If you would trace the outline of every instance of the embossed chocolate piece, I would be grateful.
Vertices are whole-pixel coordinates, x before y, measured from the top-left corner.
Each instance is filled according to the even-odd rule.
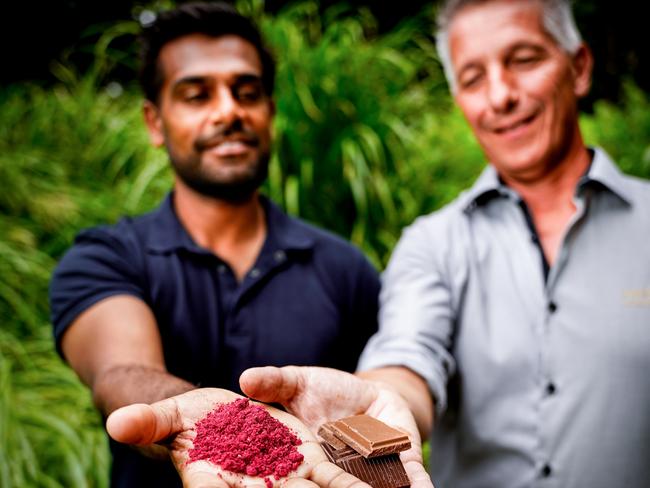
[[[336,449],[325,442],[321,444],[329,460],[340,467],[347,472],[370,485],[374,488],[406,488],[410,487],[410,482],[401,462],[398,454],[393,454],[365,459],[361,454],[346,445],[343,449]]]
[[[338,420],[329,424],[335,437],[354,449],[366,458],[395,454],[410,448],[411,444],[408,436],[404,433],[391,427],[379,420],[367,415],[356,415]]]

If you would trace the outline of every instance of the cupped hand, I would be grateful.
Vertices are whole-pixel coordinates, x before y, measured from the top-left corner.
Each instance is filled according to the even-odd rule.
[[[336,466],[328,462],[316,439],[307,427],[295,417],[278,409],[262,405],[271,415],[283,423],[301,439],[302,444],[296,448],[304,457],[302,464],[287,476],[277,480],[272,476],[262,478],[233,473],[207,461],[188,462],[196,433],[195,424],[220,404],[228,403],[243,397],[227,390],[211,388],[203,388],[190,391],[152,404],[134,404],[116,410],[107,419],[106,427],[109,434],[116,441],[137,446],[148,446],[160,443],[165,446],[186,488],[268,488],[267,479],[271,482],[274,488],[313,488],[317,486],[333,488],[368,488],[368,484],[362,483]]]
[[[378,382],[365,380],[351,374],[329,368],[288,366],[281,368],[272,367],[252,368],[245,371],[240,378],[240,386],[243,392],[252,398],[265,402],[282,404],[289,412],[297,417],[315,433],[322,423],[357,414],[367,414],[403,431],[409,435],[413,447],[401,453],[400,457],[411,482],[411,488],[433,488],[432,482],[423,465],[421,440],[415,420],[405,400],[389,385]]]

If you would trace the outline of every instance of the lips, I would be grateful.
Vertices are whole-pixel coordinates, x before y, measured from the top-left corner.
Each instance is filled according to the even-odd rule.
[[[210,152],[220,157],[228,157],[239,156],[257,147],[259,143],[259,139],[252,134],[238,133],[237,134],[221,135],[215,137],[200,139],[196,144],[197,150],[201,152],[205,151]]]
[[[517,130],[524,128],[534,120],[536,116],[536,113],[526,117],[518,119],[512,122],[504,123],[499,124],[494,126],[493,130],[496,134],[503,135],[513,134],[514,133],[519,131]]]
[[[220,157],[229,157],[238,156],[248,152],[254,146],[248,142],[238,141],[233,141],[227,140],[218,144],[210,146],[206,149],[209,151]]]
[[[535,117],[535,115],[531,115],[531,116],[523,118],[511,123],[501,125],[495,128],[495,132],[499,134],[503,134],[508,132],[513,131],[530,123]]]

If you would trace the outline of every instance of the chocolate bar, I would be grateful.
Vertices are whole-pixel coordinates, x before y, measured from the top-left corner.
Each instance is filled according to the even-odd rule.
[[[329,423],[333,435],[358,452],[366,458],[395,454],[410,448],[411,444],[407,435],[368,415],[355,415]]]
[[[346,446],[342,449],[336,449],[325,442],[321,444],[329,460],[347,472],[370,485],[374,488],[406,488],[410,487],[410,482],[401,462],[398,454],[392,454],[385,456],[371,458],[367,459],[350,447]]]
[[[345,443],[337,438],[334,433],[332,429],[332,423],[328,422],[321,425],[318,431],[318,435],[331,446],[336,449],[342,449],[346,447]]]

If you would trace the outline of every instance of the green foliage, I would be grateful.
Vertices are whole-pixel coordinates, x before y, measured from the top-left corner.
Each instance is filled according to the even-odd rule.
[[[122,214],[138,212],[154,206],[171,184],[165,156],[150,149],[141,121],[140,104],[136,94],[128,93],[116,98],[114,89],[101,88],[100,77],[106,68],[98,65],[82,76],[60,64],[56,70],[62,82],[49,92],[36,86],[11,86],[0,93],[0,177],[5,189],[0,198],[0,322],[0,488],[41,486],[52,487],[103,487],[108,485],[109,453],[100,418],[93,406],[88,391],[54,351],[48,316],[47,287],[54,264],[81,228],[115,220]]]
[[[47,325],[43,323],[39,333],[26,340],[12,335],[10,331],[0,330],[0,488],[33,486],[86,488],[91,487],[106,487],[108,468],[107,441],[100,427],[100,420],[90,401],[88,390],[81,385],[71,370],[53,357],[51,339]]]
[[[430,30],[424,16],[408,20],[386,36],[376,37],[373,18],[365,10],[351,17],[343,8],[330,9],[321,19],[316,2],[305,2],[286,10],[276,18],[264,18],[261,23],[267,39],[280,55],[277,80],[276,152],[272,162],[268,187],[270,195],[290,212],[320,223],[359,244],[380,266],[384,263],[401,227],[405,223],[403,206],[413,206],[413,199],[407,194],[394,193],[393,175],[409,171],[410,143],[418,138],[422,116],[421,108],[437,98],[443,101],[438,108],[448,100],[432,42],[424,33]]]
[[[165,152],[151,149],[141,120],[139,95],[131,88],[105,82],[110,63],[129,64],[122,54],[111,49],[111,38],[134,33],[132,22],[105,31],[93,48],[98,63],[82,76],[62,63],[55,68],[61,83],[49,91],[35,86],[11,86],[0,91],[0,178],[6,191],[0,193],[0,419],[0,488],[19,486],[106,487],[109,458],[100,418],[93,408],[89,394],[54,351],[48,317],[47,284],[53,267],[80,228],[116,220],[120,215],[140,213],[155,206],[172,184]],[[248,0],[244,7],[258,18],[278,57],[276,140],[266,191],[287,210],[333,230],[359,244],[381,269],[385,263],[403,227],[419,215],[439,208],[472,183],[484,165],[481,153],[459,112],[451,104],[430,37],[428,15],[412,19],[379,37],[372,17],[365,11],[354,14],[340,6],[319,17],[316,2],[299,3],[274,17],[263,15],[261,0]],[[650,102],[647,95],[629,84],[621,107],[597,102],[594,114],[581,117],[587,141],[605,147],[626,172],[650,178]]]
[[[620,107],[605,101],[596,102],[593,115],[583,115],[581,125],[587,143],[600,145],[613,157],[624,172],[641,177],[650,178],[650,97],[629,81],[624,84],[624,96]]]

